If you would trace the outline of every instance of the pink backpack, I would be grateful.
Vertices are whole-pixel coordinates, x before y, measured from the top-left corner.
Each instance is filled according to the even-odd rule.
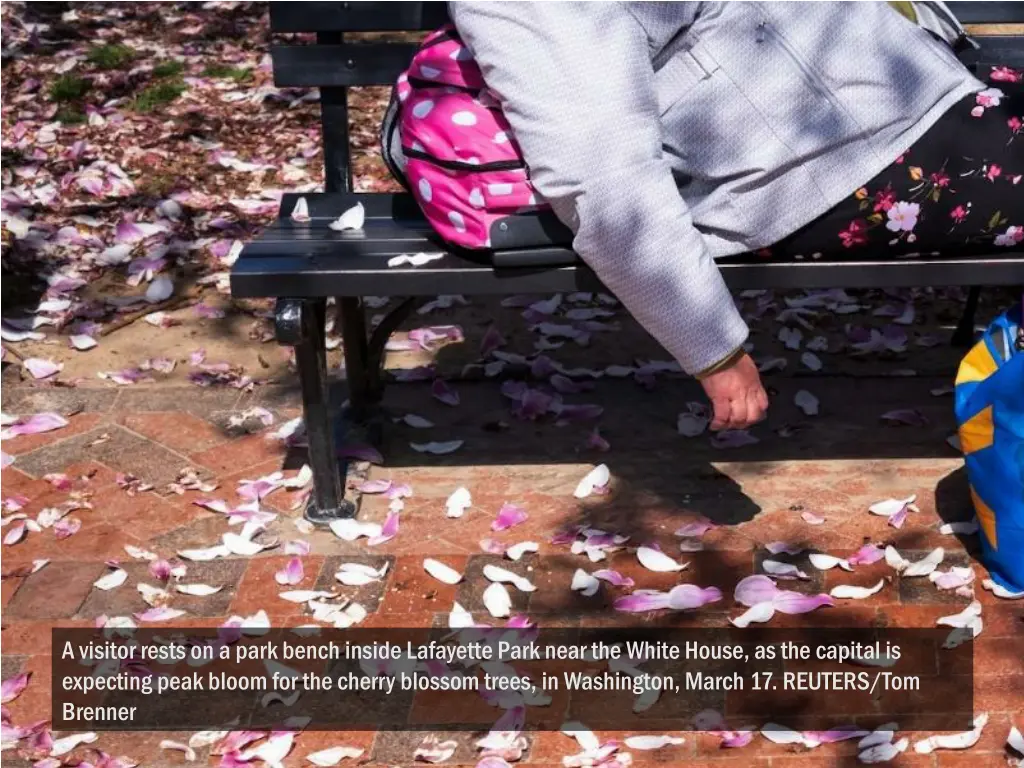
[[[492,226],[506,217],[551,210],[530,183],[527,167],[496,99],[486,87],[480,69],[450,23],[426,37],[407,70],[399,76],[382,134],[384,155],[393,174],[410,190],[432,227],[447,242],[468,249],[490,249]]]

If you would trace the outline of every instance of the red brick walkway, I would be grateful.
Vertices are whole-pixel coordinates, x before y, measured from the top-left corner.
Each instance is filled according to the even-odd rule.
[[[948,564],[972,565],[980,578],[984,572],[958,538],[938,533],[943,520],[970,518],[962,462],[943,441],[953,431],[948,400],[926,394],[940,379],[910,379],[819,379],[815,386],[824,412],[811,429],[780,439],[773,431],[800,418],[790,403],[797,380],[773,380],[778,405],[759,445],[732,450],[713,450],[705,437],[687,440],[675,434],[672,413],[696,394],[690,383],[667,380],[652,394],[625,382],[604,383],[592,398],[608,408],[601,427],[614,446],[606,455],[580,450],[582,429],[518,423],[497,434],[486,427],[508,409],[492,383],[461,384],[462,404],[454,421],[420,384],[398,385],[389,396],[393,404],[446,425],[430,433],[431,439],[464,438],[467,445],[449,457],[425,457],[407,448],[422,432],[396,425],[390,434],[387,467],[373,467],[368,475],[411,485],[398,536],[371,551],[362,542],[346,543],[327,532],[300,533],[295,491],[277,490],[263,504],[280,515],[268,528],[269,539],[304,539],[311,545],[301,589],[332,586],[339,562],[390,563],[385,582],[348,590],[370,613],[366,626],[424,627],[449,611],[454,600],[479,613],[483,564],[496,558],[481,552],[479,541],[492,535],[506,544],[533,539],[541,552],[503,566],[530,575],[539,589],[513,606],[544,624],[600,621],[592,603],[567,590],[572,572],[586,561],[549,542],[556,530],[583,521],[676,551],[675,528],[701,514],[725,524],[704,535],[705,551],[688,554],[684,580],[722,588],[726,598],[678,621],[718,627],[737,614],[731,588],[741,578],[757,571],[768,541],[791,541],[846,555],[866,541],[893,544],[910,558],[944,545]],[[60,541],[47,529],[3,549],[5,574],[14,574],[41,558],[50,562],[35,574],[3,578],[3,676],[32,671],[28,689],[8,707],[15,724],[50,718],[50,627],[91,625],[100,616],[127,616],[147,608],[134,586],[149,579],[146,563],[132,560],[123,547],[131,544],[171,558],[180,549],[210,546],[228,529],[224,516],[192,504],[202,496],[235,503],[237,482],[301,465],[302,455],[261,434],[239,434],[226,427],[229,417],[257,404],[271,408],[279,424],[298,413],[294,390],[267,387],[251,395],[183,388],[111,390],[7,387],[3,410],[14,413],[55,412],[70,414],[66,429],[3,441],[16,463],[3,471],[4,497],[26,496],[28,517],[73,499],[90,506],[71,512],[83,522],[80,532]],[[986,621],[975,651],[975,710],[992,716],[981,742],[967,753],[905,754],[892,764],[910,766],[1003,765],[1005,737],[1024,703],[1024,604],[997,599],[977,586]],[[900,580],[883,561],[848,574],[809,568],[804,556],[796,558],[813,578],[792,588],[816,592],[841,582],[871,585],[883,576],[894,581],[876,596],[800,617],[776,616],[771,626],[932,626],[937,617],[959,611],[968,599],[936,590],[927,580]],[[232,615],[249,615],[261,609],[282,626],[303,623],[304,607],[281,600],[274,576],[286,560],[279,547],[254,556],[188,564],[188,581],[224,587],[212,597],[174,596],[172,606],[188,611],[177,626],[216,626]],[[696,765],[838,765],[855,758],[851,743],[806,748],[771,744],[759,737],[749,748],[723,751],[710,735],[685,734],[685,745],[632,754],[635,762]],[[304,755],[335,743],[363,747],[372,764],[409,764],[423,734],[301,734],[286,763],[300,766]],[[189,734],[102,733],[96,746],[148,766],[181,765],[183,755],[157,747],[162,738],[186,740]],[[532,733],[524,764],[557,765],[576,745],[559,733]],[[900,531],[866,512],[871,502],[917,494],[920,509]],[[571,495],[580,477],[601,460],[613,469],[612,494],[578,501]],[[623,550],[607,561],[643,587],[664,588],[678,582],[677,574],[654,574],[639,567],[633,554]],[[906,402],[918,403],[932,420],[929,427],[879,428],[876,414]],[[501,503],[522,504],[530,519],[510,531],[493,535],[489,527]],[[423,556],[435,556],[468,575],[459,586],[445,586],[423,572]],[[168,493],[167,486],[187,466],[218,487],[213,492]],[[120,560],[129,576],[124,586],[105,593],[92,587],[109,559]],[[445,518],[444,500],[460,484],[473,492],[473,506],[458,520]],[[359,519],[383,521],[389,501],[382,496],[363,496]],[[475,763],[472,734],[458,734],[459,750],[447,764]],[[132,494],[115,482],[117,473],[131,473],[155,489]],[[65,472],[74,487],[61,491],[43,477]],[[826,518],[814,527],[800,517],[805,510]],[[7,751],[4,764],[21,764]]]

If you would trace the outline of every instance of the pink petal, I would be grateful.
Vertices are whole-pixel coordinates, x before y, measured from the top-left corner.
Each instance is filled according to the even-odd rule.
[[[674,610],[688,610],[698,608],[709,603],[722,600],[722,592],[715,587],[702,588],[692,584],[681,584],[672,588],[668,594],[668,607]]]
[[[674,532],[675,536],[694,538],[698,538],[704,535],[708,531],[718,526],[714,522],[702,516],[696,520],[684,524]]]
[[[173,566],[168,560],[160,559],[151,562],[148,568],[149,573],[154,578],[161,581],[165,581],[169,580],[172,574]]]
[[[603,452],[607,452],[611,447],[609,442],[601,435],[598,427],[595,427],[592,432],[590,432],[584,445],[585,448],[597,450]]]
[[[16,699],[26,687],[32,674],[31,672],[25,672],[3,681],[0,691],[0,703],[6,704]]]
[[[623,587],[630,587],[634,586],[634,582],[631,578],[623,576],[617,571],[609,569],[603,569],[593,572],[591,575],[596,578],[605,581],[614,586]]]
[[[904,524],[907,518],[910,504],[904,504],[897,512],[888,518],[888,525],[897,529],[900,529]]]
[[[646,590],[638,590],[627,596],[617,598],[612,606],[618,611],[634,613],[665,609],[669,607],[669,593]]]
[[[576,382],[563,374],[557,373],[550,377],[549,382],[556,391],[563,394],[574,394],[593,389],[593,384],[589,382]]]
[[[496,349],[503,346],[507,343],[505,339],[495,325],[491,324],[488,328],[483,337],[481,342],[480,353],[481,358],[486,358]]]
[[[390,512],[386,518],[381,528],[381,533],[368,540],[368,546],[375,546],[385,542],[395,537],[399,530],[399,512]]]
[[[855,553],[846,559],[849,565],[870,565],[884,558],[884,550],[873,544],[868,544],[863,546]]]
[[[589,421],[600,417],[604,410],[604,407],[594,404],[580,404],[576,405],[563,405],[557,410],[558,422],[564,422]]]
[[[65,517],[54,524],[53,529],[56,539],[61,540],[70,537],[79,531],[82,525],[81,520],[77,518]]]
[[[753,731],[722,731],[723,738],[720,744],[721,748],[739,748],[744,747],[751,743],[754,735]]]
[[[167,606],[158,606],[147,610],[143,612],[133,614],[137,620],[147,622],[155,622],[172,620],[185,614],[185,611],[171,608]]]
[[[772,603],[776,610],[788,614],[803,614],[814,610],[818,607],[835,605],[832,599],[828,594],[820,594],[811,596],[789,591],[781,591],[772,599]]]
[[[890,425],[925,426],[929,424],[929,420],[920,411],[913,409],[897,409],[882,414],[881,420]]]
[[[503,555],[505,551],[505,546],[496,540],[490,538],[487,538],[480,540],[479,545],[482,551],[491,554]]]
[[[15,457],[5,452],[0,451],[0,468],[4,469],[12,465],[15,461]]]
[[[63,365],[50,360],[46,360],[37,358],[30,358],[23,361],[23,366],[27,369],[34,379],[42,379],[54,375],[62,370]]]
[[[808,511],[804,511],[801,515],[801,518],[807,523],[811,525],[820,525],[826,522],[826,518]]]
[[[379,494],[386,493],[392,486],[392,480],[377,479],[364,481],[356,487],[359,492],[369,494]]]
[[[775,555],[783,553],[791,555],[796,555],[803,551],[805,547],[788,542],[782,541],[769,542],[765,547],[768,552]]]
[[[508,503],[504,503],[500,509],[496,519],[492,523],[491,530],[496,532],[503,531],[523,522],[528,519],[528,514],[523,508],[513,504]]]
[[[434,398],[447,405],[454,407],[460,405],[460,398],[457,392],[453,389],[442,379],[435,379],[431,387],[431,393]]]
[[[282,586],[291,586],[299,584],[304,579],[304,571],[302,561],[297,557],[292,557],[288,562],[285,567],[275,573],[275,581]]]
[[[772,579],[763,575],[753,575],[745,578],[738,583],[735,589],[734,597],[736,601],[745,606],[750,607],[759,603],[773,601],[780,592]]]

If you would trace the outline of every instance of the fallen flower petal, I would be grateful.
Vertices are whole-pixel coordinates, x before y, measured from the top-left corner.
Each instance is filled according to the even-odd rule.
[[[410,443],[410,447],[417,452],[438,455],[445,455],[450,454],[461,448],[464,443],[464,440],[451,440],[453,441],[440,442],[416,443]]]
[[[55,361],[36,358],[25,359],[22,365],[30,374],[35,379],[44,379],[59,373],[63,368],[63,364],[53,362]]]
[[[126,571],[120,568],[115,568],[110,572],[96,580],[92,585],[100,590],[107,591],[114,589],[122,585],[127,579],[128,575]]]
[[[739,628],[744,628],[748,626],[752,623],[763,623],[768,621],[774,616],[775,608],[771,601],[763,601],[751,605],[748,610],[738,617],[734,618],[730,618],[730,622],[735,626]]]
[[[275,573],[275,581],[282,586],[293,586],[298,584],[304,579],[304,571],[301,559],[297,557],[292,557],[285,566],[285,567]]]
[[[960,733],[935,735],[919,741],[914,744],[914,750],[919,754],[929,754],[937,749],[966,749],[974,746],[980,739],[989,718],[987,713],[983,713],[975,717],[972,730]]]
[[[357,230],[362,230],[365,222],[365,209],[362,203],[357,203],[339,216],[339,218],[333,221],[328,224],[329,228],[336,231]]]
[[[637,557],[641,565],[648,570],[655,572],[675,572],[680,571],[686,568],[686,564],[680,564],[667,555],[658,550],[651,547],[642,546],[637,549]]]
[[[500,509],[496,518],[491,525],[491,530],[497,532],[503,531],[524,522],[528,519],[528,514],[523,508],[514,504],[504,503]]]
[[[482,596],[483,602],[490,615],[496,618],[504,618],[509,616],[511,611],[511,597],[504,585],[498,582],[494,582],[487,587]]]
[[[308,754],[305,759],[309,762],[322,768],[326,768],[337,765],[341,761],[345,759],[356,759],[360,757],[364,754],[364,750],[357,748],[345,746],[338,746],[318,751],[314,753]]]
[[[884,587],[885,579],[881,579],[872,587],[864,587],[852,585],[838,585],[831,590],[829,594],[832,598],[847,599],[865,599],[877,593]]]
[[[606,487],[610,481],[610,472],[608,468],[604,463],[596,467],[587,474],[578,484],[573,494],[576,499],[583,499]]]
[[[446,501],[446,516],[450,518],[457,518],[462,517],[466,509],[470,507],[472,503],[470,492],[464,487],[459,487],[450,495]]]
[[[443,583],[453,585],[458,583],[462,580],[463,575],[438,560],[428,558],[423,561],[424,570],[429,574]]]

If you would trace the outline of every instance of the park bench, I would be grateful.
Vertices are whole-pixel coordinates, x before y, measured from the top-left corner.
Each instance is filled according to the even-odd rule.
[[[277,221],[245,248],[231,270],[231,290],[236,298],[275,297],[275,335],[280,344],[294,346],[315,488],[305,515],[317,523],[353,514],[353,504],[344,498],[344,475],[337,456],[336,409],[331,402],[326,364],[325,319],[327,297],[337,297],[349,401],[344,419],[358,424],[371,414],[383,394],[384,343],[418,304],[440,294],[501,295],[602,290],[599,281],[568,247],[515,248],[516,232],[492,233],[493,252],[487,260],[448,252],[433,234],[409,194],[354,193],[350,159],[348,87],[393,84],[416,50],[416,43],[394,41],[395,34],[368,39],[366,33],[418,32],[437,28],[448,19],[445,2],[271,2],[271,33],[315,33],[316,44],[276,44],[271,47],[274,75],[278,87],[319,87],[325,160],[325,193],[305,195],[312,220],[302,224],[289,218],[299,195],[285,194]],[[971,289],[955,340],[971,341],[979,286],[1024,284],[1024,257],[1006,252],[980,258],[922,258],[911,261],[805,261],[772,263],[752,257],[722,264],[723,277],[732,289],[898,288],[920,286],[963,286]],[[965,55],[967,64],[1024,66],[1024,26],[1024,5],[1013,2],[966,2],[949,4],[983,45]],[[402,301],[371,332],[362,296],[402,297]],[[366,219],[363,231],[333,231],[326,225],[358,201],[365,205]],[[446,251],[445,256],[424,266],[388,267],[387,261],[398,254]]]

